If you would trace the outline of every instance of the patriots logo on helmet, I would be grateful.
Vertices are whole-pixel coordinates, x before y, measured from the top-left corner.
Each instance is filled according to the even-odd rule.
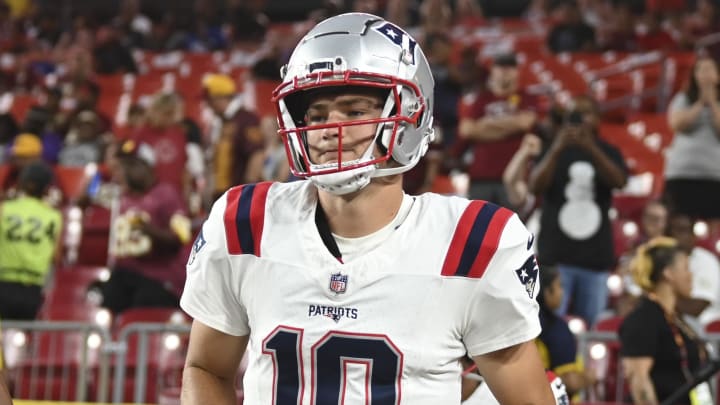
[[[415,64],[415,48],[417,44],[415,40],[394,24],[387,22],[380,26],[372,28],[387,38],[396,45],[406,51],[404,57],[408,58],[407,62],[411,64]]]
[[[534,291],[537,283],[537,279],[539,268],[535,256],[531,255],[526,261],[520,269],[515,270],[516,274],[521,282],[524,286],[528,295],[532,300],[534,297]]]
[[[197,253],[206,245],[206,241],[203,234],[202,229],[201,231],[193,244],[192,251],[188,265],[192,265],[195,260]]]

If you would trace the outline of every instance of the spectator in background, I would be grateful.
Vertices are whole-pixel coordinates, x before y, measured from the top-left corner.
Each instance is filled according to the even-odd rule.
[[[573,334],[569,328],[567,321],[555,313],[562,302],[564,293],[557,268],[543,266],[539,273],[540,288],[537,297],[540,308],[539,313],[542,331],[536,341],[545,368],[552,371],[559,376],[566,388],[568,394],[572,396],[593,385],[597,379],[590,370],[584,370],[581,361],[577,354],[577,343]]]
[[[52,87],[45,90],[40,97],[40,106],[48,113],[48,121],[46,125],[47,130],[58,134],[62,137],[67,131],[69,123],[67,113],[63,109],[62,105],[63,97],[62,90],[57,87]]]
[[[31,15],[35,8],[35,2],[31,0],[4,0],[4,3],[7,4],[11,12],[11,17],[16,20],[19,20],[27,17]]]
[[[42,161],[43,145],[38,136],[30,133],[20,133],[14,140],[10,152],[10,160],[12,165],[20,171],[29,164],[38,161]]]
[[[20,173],[25,166],[35,162],[42,162],[42,154],[43,146],[41,141],[36,135],[27,133],[22,133],[14,138],[12,145],[9,150],[9,157],[8,162],[10,166],[9,172],[0,188],[0,195],[4,198],[11,198],[15,196],[17,192],[17,187]]]
[[[683,24],[682,30],[683,38],[683,42],[686,47],[691,49],[696,47],[697,42],[704,37],[716,33],[720,30],[720,7],[715,0],[697,0],[695,3],[695,9],[692,13],[688,13]],[[717,51],[717,47],[714,45],[713,50]],[[718,54],[714,54],[715,57],[720,57]]]
[[[508,198],[510,208],[517,212],[525,220],[536,206],[536,199],[534,195],[529,192],[527,181],[531,162],[542,152],[542,142],[541,138],[534,134],[529,133],[524,136],[521,145],[508,164],[503,173],[503,182]]]
[[[126,123],[124,127],[120,130],[118,135],[120,139],[126,139],[131,137],[135,133],[147,126],[147,113],[145,107],[137,103],[133,103],[128,109]]]
[[[630,270],[630,261],[635,256],[637,247],[642,244],[657,237],[665,236],[667,230],[668,218],[668,213],[667,208],[660,200],[651,200],[645,206],[641,216],[639,234],[631,243],[628,250],[620,256],[618,266],[618,273],[623,279],[623,291],[617,299],[615,306],[616,312],[618,316],[623,317],[634,309],[642,292],[640,288],[633,280],[633,276]]]
[[[99,74],[136,73],[138,70],[129,48],[124,45],[113,28],[105,26],[97,30],[95,40],[95,46],[92,51],[93,55],[95,72]]]
[[[619,332],[621,347],[622,364],[634,404],[661,403],[686,382],[689,376],[700,369],[701,360],[704,356],[702,345],[697,336],[682,320],[677,311],[676,304],[679,299],[690,297],[692,286],[692,273],[688,270],[688,255],[680,249],[673,238],[656,238],[639,247],[631,266],[635,281],[645,292],[638,306],[625,318],[620,327]],[[686,397],[679,403],[692,404],[690,398]]]
[[[471,161],[467,170],[470,178],[469,198],[487,200],[506,207],[510,206],[502,181],[503,171],[520,145],[523,136],[535,126],[538,117],[539,101],[518,87],[518,63],[515,54],[506,54],[496,57],[491,68],[486,90],[473,92],[465,96],[460,103],[458,136],[459,140],[455,147],[455,155],[464,157],[467,152]]]
[[[54,262],[59,263],[61,255],[61,245],[62,215],[58,210],[46,204],[42,199],[52,182],[52,170],[43,162],[34,162],[24,167],[20,173],[19,181],[20,197],[3,202],[0,207],[0,319],[33,320],[42,303],[42,290]]]
[[[60,164],[66,166],[77,166],[82,167],[90,163],[100,163],[103,159],[105,147],[105,143],[98,130],[99,119],[94,111],[86,110],[76,116],[75,122],[66,136],[65,141],[65,145],[60,152],[59,159]]]
[[[253,156],[263,156],[261,181],[274,181],[285,182],[290,180],[291,176],[285,148],[281,138],[278,134],[278,128],[277,120],[272,116],[266,116],[261,120],[260,125],[264,139],[265,147],[263,155],[257,154]],[[254,162],[250,164],[251,168],[260,166]]]
[[[708,56],[698,56],[690,74],[688,87],[673,98],[668,109],[668,119],[670,127],[675,133],[672,143],[666,151],[664,197],[671,211],[688,215],[693,218],[720,219],[720,90],[720,76],[717,62]]]
[[[458,122],[458,115],[457,106],[461,96],[463,85],[469,84],[465,74],[451,61],[451,55],[453,44],[451,38],[443,33],[426,35],[424,48],[427,49],[427,57],[435,82],[434,123],[436,130],[436,140],[445,146],[451,146],[455,141]]]
[[[120,4],[118,13],[113,22],[114,26],[121,30],[128,41],[130,46],[135,47],[141,47],[146,37],[150,35],[153,27],[152,21],[145,15],[141,13],[140,4],[140,0],[122,0]]]
[[[607,304],[607,282],[608,272],[614,264],[614,249],[612,231],[608,214],[612,199],[612,191],[625,185],[627,178],[627,169],[619,150],[600,139],[598,131],[600,116],[596,101],[586,96],[580,96],[573,100],[572,108],[531,173],[529,184],[530,191],[543,200],[538,245],[539,261],[545,265],[556,265],[560,273],[565,295],[558,313],[565,316],[572,301],[573,314],[581,316],[590,327],[597,317]]]
[[[61,37],[63,32],[63,28],[60,23],[60,18],[58,18],[61,10],[56,6],[45,7],[40,9],[35,17],[33,27],[35,28],[34,39],[40,49],[44,49],[48,50],[53,48],[57,44]]]
[[[186,142],[186,162],[185,169],[188,177],[186,183],[187,188],[185,191],[188,201],[188,209],[193,216],[201,211],[202,207],[202,197],[206,191],[207,183],[205,152],[204,147],[205,143],[203,139],[201,129],[197,123],[190,117],[186,115],[185,100],[177,93],[179,104],[178,108],[180,119],[179,124],[185,136]]]
[[[110,278],[103,288],[103,305],[115,314],[134,307],[175,307],[179,305],[179,297],[184,284],[184,264],[186,257],[183,247],[190,242],[190,224],[182,199],[173,186],[157,181],[154,168],[156,158],[152,147],[147,144],[128,140],[117,147],[118,170],[116,176],[122,188],[119,214],[113,225],[115,241],[112,251],[116,261]]]
[[[625,0],[612,0],[612,18],[609,22],[607,30],[599,41],[601,49],[624,52],[635,52],[639,50],[639,38],[636,32],[636,14],[640,10],[636,10],[632,2]]]
[[[212,145],[212,152],[211,162],[213,178],[212,198],[215,199],[232,186],[260,180],[250,177],[262,172],[262,163],[264,159],[256,155],[264,156],[263,137],[259,127],[259,118],[253,113],[244,108],[242,98],[236,94],[235,82],[228,75],[210,74],[204,78],[203,85],[206,95],[207,101],[215,116],[210,129],[210,138]],[[251,163],[261,166],[257,167],[249,167]]]
[[[643,210],[640,225],[640,239],[637,244],[648,242],[647,241],[664,235],[667,228],[668,220],[668,212],[667,208],[662,201],[656,200],[651,200],[646,205]]]
[[[666,30],[662,27],[663,17],[661,12],[656,11],[647,13],[642,18],[643,24],[637,39],[639,51],[647,51],[662,50],[671,51],[679,48],[679,45],[673,36]]]
[[[99,121],[99,130],[101,133],[110,132],[112,128],[112,119],[105,115],[98,107],[98,103],[102,94],[100,86],[96,83],[92,81],[84,79],[83,78],[69,86],[71,90],[68,96],[68,102],[73,107],[68,119],[69,123],[74,121],[75,116],[83,111],[90,110],[94,111],[98,115]]]
[[[10,159],[10,155],[12,143],[19,131],[18,125],[12,115],[8,113],[0,114],[0,164],[6,164]]]
[[[679,313],[684,314],[689,318],[688,322],[700,332],[712,321],[720,318],[720,264],[716,256],[711,252],[697,245],[695,235],[693,231],[693,221],[685,214],[673,214],[669,220],[668,235],[676,240],[678,248],[688,256],[688,265],[693,278],[691,294],[687,297],[678,299],[676,307]]]
[[[555,53],[566,52],[578,52],[582,51],[586,52],[594,50],[596,46],[595,33],[593,28],[583,21],[582,14],[577,0],[561,0],[555,2],[551,10],[552,16],[555,21],[554,25],[547,36],[547,45],[550,50]]]
[[[41,141],[43,146],[42,151],[42,159],[51,164],[55,164],[58,160],[59,153],[62,148],[62,134],[52,129],[52,122],[53,116],[45,107],[39,106],[32,106],[27,112],[22,124],[22,131],[37,136]]]
[[[184,116],[182,99],[174,93],[157,93],[153,97],[147,112],[146,125],[131,135],[130,139],[147,144],[152,147],[156,157],[154,168],[158,182],[166,183],[174,187],[179,195],[186,196],[190,186],[190,178],[186,169],[187,159],[187,147],[188,141],[181,122]]]

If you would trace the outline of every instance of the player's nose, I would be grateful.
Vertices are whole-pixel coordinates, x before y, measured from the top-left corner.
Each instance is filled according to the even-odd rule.
[[[336,124],[340,123],[345,120],[344,114],[334,110],[331,110],[328,114],[326,124]],[[336,125],[323,129],[323,136],[328,138],[333,137],[337,137],[342,129],[339,125]]]

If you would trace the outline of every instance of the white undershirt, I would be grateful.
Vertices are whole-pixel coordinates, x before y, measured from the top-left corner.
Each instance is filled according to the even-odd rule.
[[[404,194],[403,200],[400,208],[394,219],[382,228],[368,235],[355,238],[349,238],[340,236],[333,233],[333,236],[341,253],[343,262],[347,263],[364,254],[376,248],[390,236],[403,222],[407,217],[413,205],[415,198]]]

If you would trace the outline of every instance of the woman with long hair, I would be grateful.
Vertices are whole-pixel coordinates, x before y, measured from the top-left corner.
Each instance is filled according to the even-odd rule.
[[[720,219],[720,75],[717,62],[709,56],[699,55],[692,69],[687,88],[674,97],[669,107],[668,122],[675,134],[673,141],[666,154],[665,177],[665,198],[671,211],[685,214],[693,218]]]
[[[621,346],[622,365],[628,380],[634,404],[656,404],[665,400],[688,380],[700,367],[704,352],[698,337],[679,315],[676,308],[677,299],[689,297],[692,289],[692,274],[688,269],[688,255],[679,248],[675,239],[664,237],[657,237],[640,246],[631,263],[631,270],[636,283],[643,289],[644,294],[636,308],[624,319],[619,331]],[[707,386],[701,386],[679,403],[692,404],[691,397],[703,393]]]

